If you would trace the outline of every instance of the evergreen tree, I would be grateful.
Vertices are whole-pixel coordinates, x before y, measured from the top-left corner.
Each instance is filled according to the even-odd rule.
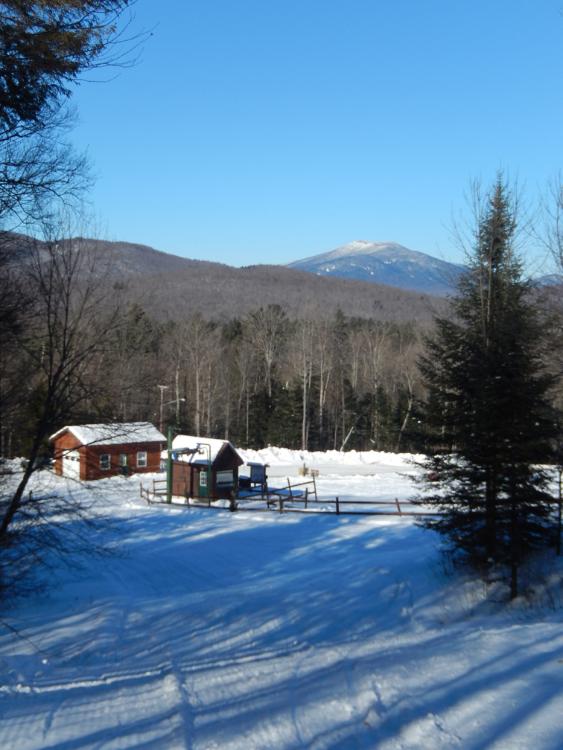
[[[267,444],[286,446],[290,448],[299,448],[301,444],[301,421],[302,393],[300,384],[290,385],[274,380],[272,384],[272,397],[269,403],[269,408],[267,435]]]
[[[22,127],[41,126],[67,96],[80,74],[99,66],[110,64],[126,64],[125,50],[117,48],[121,40],[117,26],[118,19],[123,10],[132,4],[132,0],[1,0],[0,9],[0,130],[4,136],[15,131],[21,136]],[[107,55],[113,48],[114,55]]]
[[[426,463],[426,483],[434,489],[425,501],[443,511],[441,518],[426,523],[444,534],[463,557],[483,569],[498,563],[511,567],[511,599],[517,595],[517,570],[526,553],[547,543],[551,537],[546,531],[550,516],[545,474],[536,467],[549,459],[554,420],[547,396],[552,381],[544,372],[541,355],[545,337],[541,319],[533,306],[514,247],[516,216],[512,196],[500,175],[488,197],[486,207],[476,229],[475,244],[468,273],[461,279],[450,317],[437,319],[435,332],[428,342],[420,367],[429,392],[426,420],[433,433],[435,453]]]
[[[373,435],[371,442],[375,450],[382,451],[391,450],[396,441],[394,428],[392,403],[388,392],[379,384],[374,395],[374,400],[372,426]]]

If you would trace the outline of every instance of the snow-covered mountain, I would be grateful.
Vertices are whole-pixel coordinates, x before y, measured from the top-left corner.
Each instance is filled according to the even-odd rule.
[[[439,295],[449,294],[454,290],[458,277],[465,270],[463,266],[444,261],[421,252],[411,250],[399,244],[391,242],[373,242],[362,240],[356,240],[334,250],[291,263],[288,267],[326,276],[332,276],[379,283],[406,289]]]
[[[553,273],[539,277],[535,280],[537,285],[545,287],[550,287],[559,286],[563,285],[563,274]]]

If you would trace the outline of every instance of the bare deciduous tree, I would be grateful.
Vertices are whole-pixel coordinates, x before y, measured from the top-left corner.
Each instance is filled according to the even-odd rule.
[[[37,246],[29,258],[26,277],[30,299],[33,303],[28,326],[19,331],[15,339],[30,374],[25,384],[29,400],[34,408],[29,417],[31,422],[30,443],[25,471],[16,490],[2,506],[0,520],[0,539],[5,535],[21,506],[28,481],[36,467],[45,439],[91,395],[88,369],[92,362],[101,352],[116,321],[116,311],[109,308],[95,264],[100,258],[92,258],[73,243],[63,240],[54,239]]]
[[[545,217],[544,228],[542,235],[543,242],[551,254],[561,271],[563,271],[563,175],[559,174],[550,183],[544,203],[544,215]]]
[[[245,333],[248,339],[260,354],[264,368],[264,381],[270,400],[272,396],[272,381],[273,369],[284,343],[285,335],[287,331],[288,321],[287,315],[279,305],[270,305],[253,312],[245,319]]]

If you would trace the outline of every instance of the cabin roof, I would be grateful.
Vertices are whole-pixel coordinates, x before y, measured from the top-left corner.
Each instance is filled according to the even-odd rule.
[[[129,443],[166,442],[166,437],[149,422],[131,422],[127,423],[110,423],[79,425],[69,425],[62,428],[49,437],[50,442],[66,432],[72,433],[81,444],[86,446],[91,444],[102,445],[113,445]]]
[[[185,435],[178,435],[173,439],[172,446],[172,451],[175,455],[175,459],[192,464],[207,464],[209,459],[213,465],[221,453],[230,449],[238,460],[240,465],[244,462],[239,453],[229,441],[225,440]],[[182,453],[182,451],[199,451],[196,453]]]

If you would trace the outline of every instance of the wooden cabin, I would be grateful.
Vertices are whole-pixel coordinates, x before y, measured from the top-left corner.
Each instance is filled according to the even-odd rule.
[[[238,487],[238,469],[244,462],[230,441],[183,435],[179,435],[174,438],[172,445],[172,496],[208,499],[230,498]]]
[[[54,470],[56,474],[83,481],[100,479],[119,474],[126,475],[134,473],[156,472],[160,470],[160,457],[162,449],[166,443],[166,438],[149,422],[137,422],[135,423],[114,423],[64,426],[49,438],[54,454]]]

